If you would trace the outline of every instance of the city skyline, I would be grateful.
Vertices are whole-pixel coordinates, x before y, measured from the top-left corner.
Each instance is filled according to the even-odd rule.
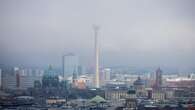
[[[1,64],[10,65],[17,65],[40,66],[51,64],[61,67],[61,56],[65,53],[73,52],[80,57],[82,65],[89,67],[93,64],[93,42],[94,38],[93,34],[92,25],[97,23],[101,28],[100,35],[100,66],[106,67],[121,66],[144,67],[164,67],[175,68],[181,71],[194,71],[195,69],[194,65],[195,46],[194,9],[194,0],[189,0],[185,1],[181,0],[167,1],[169,0],[161,1],[150,0],[148,1],[101,1],[77,1],[78,3],[67,1],[29,1],[29,2],[22,0],[12,2],[8,0],[2,0],[0,3],[0,23],[2,24],[0,27],[0,47],[1,53],[0,60]]]
[[[0,0],[0,110],[62,110],[195,110],[195,7],[195,0]]]

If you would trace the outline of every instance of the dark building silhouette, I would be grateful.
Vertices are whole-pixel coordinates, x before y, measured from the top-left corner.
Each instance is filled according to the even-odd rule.
[[[156,71],[156,76],[155,85],[155,89],[160,89],[162,85],[162,71],[159,67]]]

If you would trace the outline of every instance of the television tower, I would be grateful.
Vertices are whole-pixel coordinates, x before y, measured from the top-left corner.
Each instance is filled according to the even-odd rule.
[[[98,33],[99,27],[96,25],[93,26],[94,31],[95,41],[95,72],[96,76],[95,81],[95,87],[98,88],[100,87],[100,83],[99,79],[100,81],[99,76],[99,52],[98,39]]]

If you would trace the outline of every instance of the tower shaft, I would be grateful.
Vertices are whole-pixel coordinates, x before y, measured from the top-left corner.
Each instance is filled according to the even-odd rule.
[[[95,75],[96,73],[95,84],[96,88],[99,88],[100,87],[100,83],[99,79],[100,81],[99,76],[99,52],[98,39],[98,31],[99,27],[98,26],[94,26],[94,30],[95,34],[94,32],[95,36]]]

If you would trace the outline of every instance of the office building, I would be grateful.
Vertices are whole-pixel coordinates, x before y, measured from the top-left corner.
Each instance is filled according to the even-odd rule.
[[[43,71],[42,70],[36,71],[36,73],[32,72],[32,70],[30,69],[24,69],[14,68],[14,71],[13,69],[10,71],[5,71],[3,74],[2,81],[2,85],[3,89],[26,89],[34,87],[34,81],[39,80],[41,82],[43,74]]]
[[[43,73],[41,70],[39,74],[35,74],[31,69],[24,69],[26,70],[22,70],[20,71],[19,80],[20,84],[19,82],[19,89],[26,89],[34,87],[34,81],[40,81],[41,83],[42,79]]]
[[[69,76],[71,76],[73,73],[74,72],[78,75],[79,61],[78,56],[76,56],[76,55],[72,53],[68,53],[68,54],[63,55],[62,64],[63,62],[63,77],[66,78]]]
[[[162,85],[162,71],[159,67],[156,71],[156,76],[155,74],[156,77],[154,87],[156,89],[160,89]]]
[[[80,64],[78,67],[78,75],[82,75],[83,73],[83,68]]]
[[[20,78],[16,78],[16,74],[17,74],[19,70],[20,69],[16,67],[13,69],[8,69],[3,71],[2,74],[2,88],[5,89],[16,89],[17,87],[18,86],[19,86],[18,82],[19,84],[19,81],[16,81]]]

